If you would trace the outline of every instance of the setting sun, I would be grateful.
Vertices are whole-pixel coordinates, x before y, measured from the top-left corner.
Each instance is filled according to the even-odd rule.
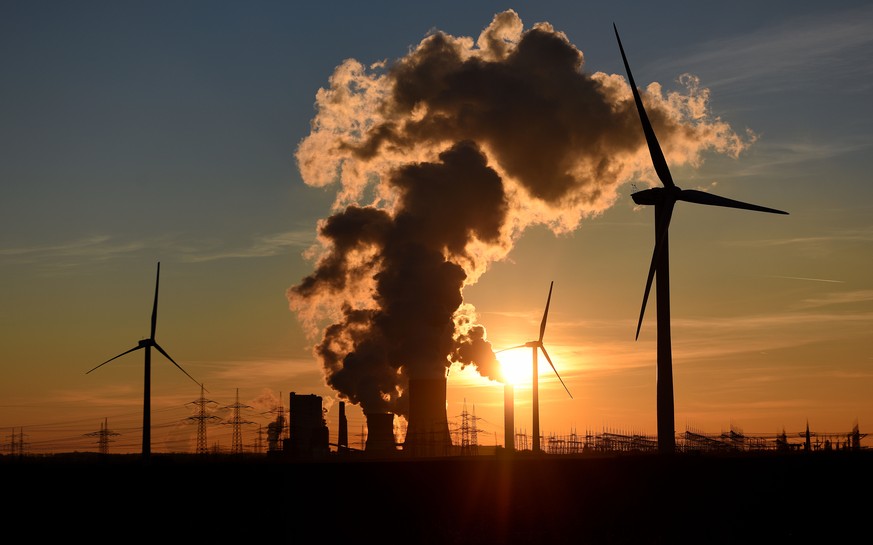
[[[532,364],[530,348],[522,347],[497,353],[497,357],[500,362],[503,375],[510,384],[517,385],[531,382],[531,368]]]

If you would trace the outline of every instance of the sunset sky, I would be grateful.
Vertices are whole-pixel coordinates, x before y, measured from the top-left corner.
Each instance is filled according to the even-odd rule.
[[[372,312],[373,274],[394,286],[389,332],[410,332],[373,341],[396,367],[399,352],[419,341],[416,321],[457,296],[494,351],[537,339],[550,282],[554,285],[544,343],[572,398],[541,357],[540,408],[542,435],[611,431],[656,435],[655,302],[653,291],[638,341],[634,337],[654,241],[653,209],[635,205],[629,194],[656,183],[613,30],[615,23],[677,185],[786,211],[788,216],[678,203],[669,229],[676,431],[798,436],[807,426],[820,437],[873,427],[873,6],[866,2],[736,2],[708,5],[686,2],[448,2],[437,3],[159,2],[12,2],[0,6],[0,139],[4,155],[0,165],[0,453],[22,434],[27,452],[97,450],[95,433],[105,421],[115,433],[110,452],[138,452],[141,442],[143,358],[139,350],[86,375],[86,371],[148,338],[157,264],[161,265],[156,341],[207,390],[216,415],[229,420],[238,391],[245,445],[252,445],[290,393],[323,395],[332,442],[336,440],[339,393],[325,382],[321,358],[313,353],[328,325],[341,325],[330,359],[356,329],[342,308]],[[161,355],[152,354],[152,452],[194,450],[199,387]],[[479,444],[503,444],[503,387],[474,362],[449,368],[447,414],[454,430],[464,411],[475,414]],[[320,222],[335,225],[334,239],[378,242],[327,255],[317,236]],[[433,247],[447,248],[449,276],[464,271],[460,292],[426,265]],[[530,434],[530,384],[516,385],[516,429]],[[359,403],[347,403],[350,443],[360,445],[365,421]],[[231,448],[231,425],[212,424],[208,444]],[[349,391],[368,396],[342,376]],[[512,353],[531,361],[528,348]]]

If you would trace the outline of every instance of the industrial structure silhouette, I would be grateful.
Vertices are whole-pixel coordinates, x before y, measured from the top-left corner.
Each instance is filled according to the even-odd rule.
[[[688,429],[680,437],[674,432],[672,360],[670,335],[668,229],[676,201],[781,214],[787,212],[733,200],[699,191],[679,189],[674,182],[634,81],[617,28],[613,27],[654,169],[663,186],[634,192],[632,196],[635,203],[655,206],[655,241],[636,331],[638,339],[652,282],[657,276],[657,433],[655,437],[611,430],[544,437],[540,430],[538,388],[538,355],[541,351],[566,391],[572,397],[543,344],[553,287],[551,283],[537,339],[504,350],[526,347],[532,350],[532,434],[519,433],[514,423],[514,388],[507,382],[504,386],[504,440],[501,448],[495,438],[494,450],[509,453],[531,450],[534,454],[580,454],[586,452],[657,452],[792,449],[796,447],[784,433],[755,442],[737,430],[714,435]],[[339,420],[336,443],[330,443],[321,397],[290,393],[287,415],[281,404],[267,430],[267,453],[282,453],[297,458],[314,458],[362,452],[375,456],[403,455],[418,458],[441,457],[479,453],[478,429],[464,407],[459,440],[455,440],[446,411],[446,377],[426,373],[409,377],[407,391],[409,408],[405,431],[399,434],[395,428],[395,414],[388,412],[365,412],[366,434],[362,428],[361,449],[349,444],[344,402],[339,402]],[[205,388],[186,372],[155,340],[160,266],[158,262],[150,335],[136,346],[94,367],[88,373],[130,352],[145,348],[142,442],[142,457],[150,456],[150,379],[151,349],[155,348],[201,388],[200,398],[194,402],[198,412],[187,420],[197,424],[196,454],[208,453],[207,423],[217,421],[232,428],[231,454],[244,454],[243,427],[256,423],[243,418],[241,410],[252,408],[240,402],[238,389],[235,402],[223,408],[232,412],[230,419],[222,420],[208,412],[207,406],[214,403],[204,397]],[[860,449],[861,433],[856,425],[852,432],[826,438],[827,447]],[[113,435],[105,425],[96,434],[101,454],[108,452],[109,437]],[[803,449],[813,450],[811,436],[807,428]]]

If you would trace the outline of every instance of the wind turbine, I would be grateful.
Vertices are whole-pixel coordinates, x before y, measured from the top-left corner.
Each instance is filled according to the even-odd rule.
[[[158,299],[158,292],[160,268],[160,262],[158,262],[154,302],[151,320],[151,330],[149,338],[140,340],[136,346],[106,361],[86,372],[88,374],[100,367],[120,357],[137,350],[144,349],[144,396],[143,419],[142,453],[143,459],[148,459],[150,455],[150,390],[151,348],[154,347],[192,380],[202,388],[202,384],[199,383],[178,364],[155,340]]]
[[[533,431],[533,452],[536,453],[540,452],[539,430],[539,411],[538,388],[538,352],[541,351],[572,400],[572,396],[561,378],[548,354],[543,342],[553,285],[553,281],[551,281],[546,305],[540,328],[539,338],[535,340],[519,345],[500,350],[499,352],[525,347],[532,348],[532,409]]]
[[[637,205],[655,205],[655,244],[647,279],[635,338],[638,339],[647,301],[653,278],[657,271],[656,299],[657,311],[657,419],[659,452],[671,453],[675,450],[674,412],[670,318],[668,228],[676,201],[685,201],[690,203],[741,209],[779,214],[788,214],[783,211],[734,200],[701,191],[680,188],[676,186],[669,171],[666,161],[645,110],[635,83],[615,23],[614,29],[655,171],[663,186],[635,192],[631,196]]]

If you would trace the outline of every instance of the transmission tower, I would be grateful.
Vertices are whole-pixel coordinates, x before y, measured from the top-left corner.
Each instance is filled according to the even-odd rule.
[[[233,417],[227,423],[232,425],[232,443],[231,452],[235,454],[239,454],[243,453],[243,445],[241,428],[243,424],[254,424],[254,422],[242,420],[240,410],[244,408],[253,408],[250,406],[239,403],[239,398],[238,387],[236,390],[236,399],[235,403],[229,406],[225,407],[233,410]]]
[[[266,432],[264,431],[263,426],[259,423],[256,441],[254,448],[256,453],[263,453],[263,438]]]
[[[283,440],[289,437],[289,418],[282,402],[282,394],[280,391],[279,398],[279,404],[266,413],[275,415],[274,419],[268,426],[267,437],[268,435],[268,451],[277,451],[283,449]]]
[[[19,434],[16,443],[16,437],[14,427],[13,430],[10,445],[10,454],[13,455],[24,456],[24,439],[25,435],[23,432],[23,428],[19,428]]]
[[[470,436],[473,454],[478,454],[478,424],[475,412],[475,404],[472,407],[472,426]]]
[[[516,450],[527,450],[530,448],[528,438],[526,431],[518,432],[516,430],[515,439]]]
[[[478,454],[478,432],[475,414],[475,407],[474,405],[472,415],[467,410],[466,401],[465,399],[461,416],[462,417],[461,432],[461,455],[474,455]]]
[[[101,425],[100,430],[96,432],[91,432],[84,435],[89,436],[96,436],[98,439],[98,447],[99,453],[103,455],[108,454],[108,446],[111,441],[110,437],[120,435],[119,433],[108,430],[108,417]]]
[[[197,439],[196,454],[208,454],[206,421],[216,421],[221,419],[217,416],[209,414],[209,406],[218,404],[214,401],[204,398],[205,387],[201,383],[201,396],[196,400],[187,404],[197,406],[197,414],[187,418],[188,421],[197,423]]]
[[[470,446],[469,419],[469,414],[467,410],[465,398],[461,415],[461,438],[460,443],[461,451],[461,455],[470,455]]]

